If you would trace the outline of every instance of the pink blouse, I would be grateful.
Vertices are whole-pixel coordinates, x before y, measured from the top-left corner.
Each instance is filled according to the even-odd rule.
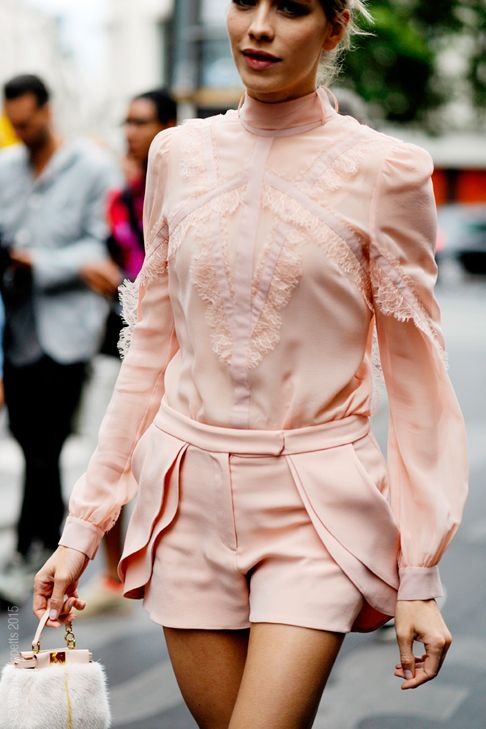
[[[157,413],[163,396],[170,407],[202,423],[239,428],[264,429],[294,428],[338,420],[352,414],[369,416],[372,410],[372,341],[376,329],[382,368],[390,400],[388,467],[390,506],[400,534],[398,598],[423,599],[441,594],[437,563],[458,528],[467,490],[466,446],[463,419],[447,374],[438,305],[434,297],[436,214],[431,182],[432,160],[424,150],[373,130],[335,112],[324,88],[307,96],[285,103],[265,104],[246,96],[241,109],[203,120],[196,119],[157,135],[150,152],[144,214],[147,257],[136,282],[123,285],[124,310],[129,326],[122,332],[126,354],[87,472],[74,487],[61,544],[75,548],[93,558],[104,533],[115,523],[121,507],[138,491],[130,466],[134,447]]]

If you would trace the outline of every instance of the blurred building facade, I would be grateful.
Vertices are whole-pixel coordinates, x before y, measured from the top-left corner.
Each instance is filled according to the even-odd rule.
[[[3,85],[9,78],[22,73],[34,73],[40,75],[48,84],[53,92],[56,115],[62,132],[70,133],[79,130],[82,116],[80,102],[79,81],[74,64],[62,43],[60,21],[52,16],[30,5],[24,0],[0,0],[0,84]],[[10,141],[8,129],[3,121],[0,126],[4,131],[4,141]]]
[[[136,93],[157,85],[169,86],[181,102],[181,116],[206,115],[223,110],[235,104],[241,94],[241,85],[232,61],[226,34],[226,4],[219,0],[139,0],[136,4],[131,0],[109,0],[110,5],[107,29],[109,94],[116,104],[124,103]]]
[[[113,99],[126,101],[132,96],[155,86],[170,83],[170,55],[173,15],[175,0],[136,0],[109,0],[108,17],[106,27],[107,55],[107,75],[109,92]]]
[[[175,46],[172,84],[179,98],[192,108],[193,112],[200,116],[204,116],[224,110],[237,104],[242,92],[242,85],[233,63],[226,31],[226,5],[222,5],[221,0],[177,0],[174,18],[174,32]]]

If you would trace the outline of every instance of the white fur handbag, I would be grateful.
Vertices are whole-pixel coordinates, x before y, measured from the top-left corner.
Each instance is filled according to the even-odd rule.
[[[92,660],[91,652],[86,649],[77,649],[71,623],[67,624],[65,636],[66,648],[53,650],[40,650],[40,637],[49,615],[48,609],[40,622],[30,651],[21,652],[14,660],[3,668],[0,684],[0,729],[108,729],[111,725],[111,716],[104,670],[101,664]]]

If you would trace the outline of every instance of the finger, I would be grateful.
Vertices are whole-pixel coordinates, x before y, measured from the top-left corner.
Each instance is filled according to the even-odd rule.
[[[421,656],[415,656],[415,665],[416,667],[419,662],[423,662],[425,658],[426,654],[425,654]],[[398,669],[402,667],[402,664],[400,663],[396,663],[395,666],[396,669]]]
[[[62,609],[61,616],[64,616],[65,614],[72,613],[73,609],[79,610],[83,610],[86,606],[86,602],[74,597],[70,597],[65,602]]]
[[[68,585],[66,589],[66,596],[69,597],[74,597],[78,598],[79,596],[77,589],[78,585],[78,584],[77,580]]]
[[[400,663],[406,680],[412,680],[415,674],[415,658],[413,652],[414,635],[411,629],[407,629],[409,630],[397,632],[397,640],[400,653]]]
[[[73,608],[74,604],[75,598],[71,597],[67,597],[69,598],[65,599],[61,609],[59,617],[61,617],[65,616],[71,612]]]
[[[425,658],[416,664],[415,676],[411,679],[405,680],[401,687],[403,690],[416,688],[434,679],[437,675],[440,668],[440,662],[439,653],[443,652],[437,647],[434,654],[429,655],[425,655]]]
[[[416,668],[415,676],[411,679],[405,680],[401,685],[402,690],[414,689],[427,682],[432,679],[424,672],[423,668]]]
[[[424,671],[433,679],[438,674],[445,659],[450,643],[445,637],[440,637],[426,645],[427,652],[424,661]]]
[[[86,601],[83,600],[78,597],[72,597],[71,609],[82,610],[86,607]]]
[[[53,580],[52,576],[48,573],[44,571],[40,571],[35,575],[34,582],[33,607],[33,611],[37,618],[40,620],[48,607],[48,601],[52,594]]]
[[[50,612],[49,616],[50,620],[56,621],[60,613],[61,613],[64,602],[64,597],[70,582],[68,579],[60,576],[56,576],[49,605]]]

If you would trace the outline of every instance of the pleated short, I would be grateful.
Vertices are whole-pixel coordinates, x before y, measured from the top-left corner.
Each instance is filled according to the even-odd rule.
[[[248,431],[204,425],[163,407],[152,426],[188,444],[176,474],[168,474],[168,479],[178,478],[178,505],[174,517],[158,536],[154,545],[152,574],[144,589],[144,605],[155,622],[168,627],[208,629],[244,629],[257,622],[280,623],[343,633],[349,632],[363,605],[363,596],[328,551],[316,531],[297,489],[285,454],[348,442],[351,430],[358,438],[366,436],[367,419],[354,417],[332,424],[287,431]]]

